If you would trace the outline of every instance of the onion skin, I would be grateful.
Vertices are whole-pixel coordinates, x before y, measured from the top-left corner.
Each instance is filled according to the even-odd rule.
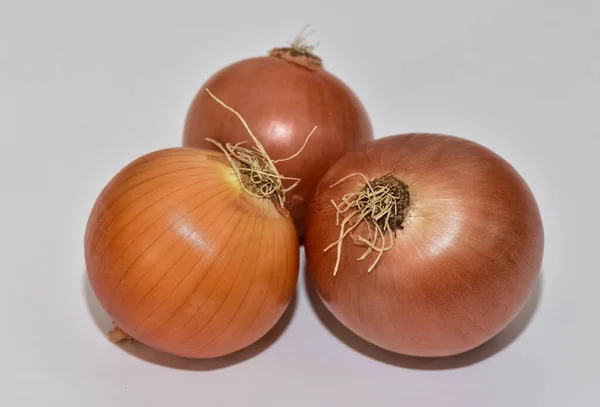
[[[270,157],[274,159],[288,157],[297,152],[314,126],[319,126],[303,152],[297,157],[289,161],[278,163],[277,168],[285,176],[302,178],[302,182],[292,191],[287,208],[292,214],[299,236],[304,234],[307,207],[318,182],[332,164],[346,152],[373,138],[371,123],[363,106],[353,92],[341,81],[320,67],[308,69],[295,63],[271,56],[248,59],[229,65],[212,76],[201,88],[189,108],[184,131],[184,146],[213,149],[214,145],[206,141],[207,136],[220,142],[236,143],[249,140],[248,134],[236,118],[216,104],[203,89],[207,88],[242,115],[264,146]]]
[[[211,358],[231,353],[252,344],[269,331],[282,315],[294,292],[298,274],[299,260],[299,245],[291,217],[283,215],[271,201],[252,197],[243,190],[232,168],[221,153],[184,148],[172,148],[151,153],[136,160],[119,172],[105,188],[97,200],[88,221],[85,238],[85,255],[88,275],[94,292],[117,326],[137,340],[159,350],[182,356],[196,358]]]
[[[508,163],[491,151],[475,143],[456,137],[431,134],[411,134],[393,136],[372,142],[346,155],[333,166],[320,182],[310,207],[305,244],[309,273],[321,298],[332,313],[347,327],[361,337],[387,350],[408,355],[430,357],[454,355],[475,348],[501,331],[522,309],[532,290],[541,266],[544,236],[540,214],[534,197],[523,179]],[[364,181],[353,178],[333,188],[328,187],[350,173],[361,172],[370,180],[392,172],[397,178],[408,184],[412,202],[402,230],[397,230],[393,248],[383,254],[380,262],[370,274],[367,269],[375,254],[360,262],[356,261],[365,250],[348,238],[344,241],[339,272],[333,277],[336,251],[323,252],[324,248],[338,238],[339,229],[335,224],[335,213],[330,201],[364,186]]]

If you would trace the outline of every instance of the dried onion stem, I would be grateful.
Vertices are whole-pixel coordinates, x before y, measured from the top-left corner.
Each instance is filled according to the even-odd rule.
[[[116,326],[111,330],[110,330],[108,334],[109,336],[109,340],[113,343],[129,343],[136,342],[136,340],[117,326]]]
[[[306,38],[307,37],[315,32],[314,30],[308,31],[306,30],[310,27],[307,24],[304,28],[289,45],[288,47],[279,48],[275,48],[270,51],[268,55],[288,60],[312,70],[322,67],[323,63],[322,59],[315,55],[314,51],[318,44],[314,45],[308,45]]]

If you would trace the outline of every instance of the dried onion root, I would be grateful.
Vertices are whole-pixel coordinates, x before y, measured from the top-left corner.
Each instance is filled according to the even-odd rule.
[[[243,117],[235,110],[216,97],[210,90],[206,89],[207,93],[217,102],[235,115],[243,125],[255,144],[251,149],[243,147],[244,141],[234,144],[229,143],[223,144],[211,138],[205,139],[214,144],[222,150],[236,173],[244,190],[250,195],[260,198],[269,199],[279,204],[282,209],[285,205],[285,194],[293,189],[301,182],[301,178],[287,177],[280,174],[275,165],[279,162],[287,161],[296,157],[303,151],[317,127],[316,125],[309,134],[300,150],[291,156],[284,159],[272,160],[267,153],[263,146],[251,130]],[[282,180],[288,180],[295,181],[289,186],[284,188]]]
[[[361,224],[366,224],[369,237],[358,236],[358,241],[368,247],[356,261],[365,260],[373,251],[378,254],[368,270],[369,274],[376,267],[384,253],[392,248],[394,244],[396,229],[403,229],[402,225],[405,218],[406,212],[410,205],[410,194],[407,185],[390,174],[377,178],[371,181],[362,173],[350,173],[329,187],[333,188],[352,177],[358,176],[362,177],[366,183],[361,189],[355,192],[348,193],[341,197],[341,203],[336,203],[332,198],[331,202],[336,211],[336,226],[340,226],[340,231],[338,239],[325,248],[324,253],[336,246],[337,250],[337,256],[333,274],[337,274],[341,258],[342,246],[345,238]],[[340,225],[340,216],[345,216]]]

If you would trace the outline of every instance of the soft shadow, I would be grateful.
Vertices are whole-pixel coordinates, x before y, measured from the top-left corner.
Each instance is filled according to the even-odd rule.
[[[381,362],[400,367],[423,370],[440,370],[460,368],[480,362],[500,352],[506,348],[522,334],[532,320],[538,308],[542,291],[542,272],[534,285],[531,296],[521,312],[503,331],[485,343],[470,351],[454,356],[434,358],[425,358],[402,355],[385,350],[364,340],[349,330],[334,317],[321,300],[308,273],[305,268],[304,273],[306,289],[310,304],[321,322],[329,331],[347,346],[364,355]]]
[[[245,361],[258,355],[274,344],[287,328],[293,318],[297,305],[297,293],[295,293],[282,317],[270,331],[258,341],[248,347],[234,353],[214,359],[194,359],[175,356],[154,349],[140,343],[127,343],[114,346],[138,358],[154,364],[176,369],[203,371],[210,371],[229,367]],[[88,310],[92,319],[100,332],[108,339],[107,333],[114,326],[111,318],[104,310],[94,294],[86,274],[84,272],[83,288]]]

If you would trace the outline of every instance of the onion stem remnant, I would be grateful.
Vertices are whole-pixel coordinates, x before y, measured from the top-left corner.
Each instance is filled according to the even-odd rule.
[[[342,246],[345,238],[363,222],[367,227],[368,237],[358,236],[358,241],[367,247],[365,251],[356,261],[361,261],[365,259],[373,252],[377,252],[376,258],[368,269],[369,273],[375,268],[384,253],[393,247],[397,229],[403,229],[403,224],[406,214],[411,202],[408,186],[393,175],[389,174],[370,181],[363,173],[351,173],[329,187],[332,188],[349,179],[356,176],[362,177],[367,183],[359,190],[342,196],[340,204],[330,200],[336,211],[336,225],[340,227],[339,238],[323,250],[325,252],[337,246],[337,257],[333,274],[336,275],[340,265]],[[340,218],[345,215],[343,219],[340,225]]]
[[[251,149],[243,147],[244,141],[233,145],[229,143],[223,144],[211,138],[206,138],[207,141],[211,142],[221,149],[227,158],[237,175],[244,190],[249,194],[258,198],[270,199],[284,208],[285,200],[285,193],[290,191],[301,182],[301,178],[285,177],[279,173],[275,164],[295,158],[303,151],[317,127],[316,125],[309,134],[300,150],[291,156],[284,159],[272,160],[258,139],[253,133],[244,119],[238,112],[226,104],[206,89],[207,93],[217,102],[235,115],[241,122],[255,144]],[[294,181],[290,186],[284,187],[282,180]]]
[[[313,30],[306,32],[309,26],[305,26],[288,47],[276,48],[272,49],[269,53],[270,56],[283,59],[304,67],[310,70],[315,70],[323,66],[323,62],[321,58],[314,54],[314,50],[318,44],[316,45],[309,45],[306,40],[306,37],[315,32]]]
[[[109,340],[113,343],[129,343],[136,342],[136,340],[117,326],[115,325],[113,329],[109,331]]]

